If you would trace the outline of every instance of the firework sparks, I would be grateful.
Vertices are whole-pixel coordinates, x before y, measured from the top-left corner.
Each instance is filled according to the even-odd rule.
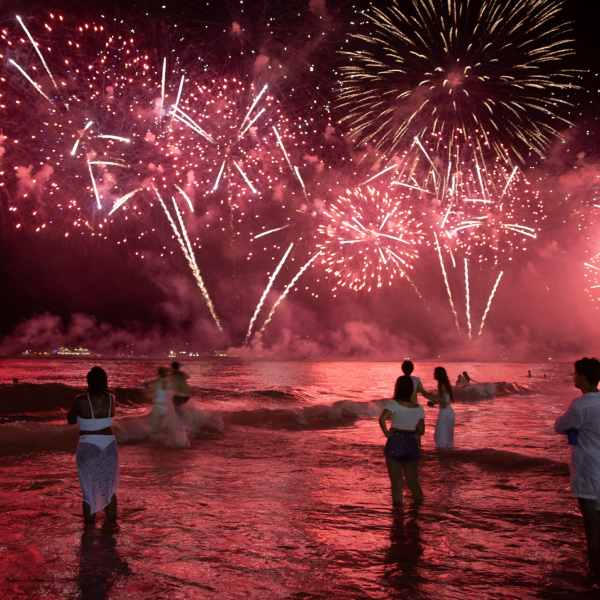
[[[512,260],[517,250],[526,250],[528,239],[536,239],[544,216],[543,208],[539,195],[517,167],[510,169],[506,166],[506,161],[496,157],[489,161],[484,160],[485,139],[481,136],[467,139],[468,143],[464,147],[458,138],[453,139],[450,145],[452,150],[438,159],[439,171],[443,177],[433,175],[429,157],[425,145],[437,146],[440,136],[433,136],[428,143],[416,145],[412,159],[405,162],[411,166],[397,174],[398,179],[394,183],[407,189],[413,203],[420,202],[428,207],[434,217],[434,229],[440,234],[440,240],[449,252],[458,251],[480,263],[487,262],[497,265],[503,262]],[[412,183],[416,177],[418,185]]]
[[[418,247],[424,236],[420,229],[421,224],[416,215],[410,208],[405,208],[386,192],[380,193],[378,189],[367,187],[365,192],[359,188],[340,197],[323,214],[328,220],[319,226],[319,232],[324,240],[317,247],[322,253],[327,272],[337,279],[337,285],[355,290],[379,288],[385,283],[392,285],[395,276],[403,276],[418,256]]]
[[[198,58],[161,58],[157,64],[138,42],[142,39],[124,25],[126,36],[107,32],[102,25],[74,27],[51,15],[52,27],[28,29],[19,21],[27,35],[9,46],[4,67],[9,80],[10,115],[19,115],[23,101],[39,112],[32,136],[25,123],[13,129],[22,133],[22,140],[12,148],[11,161],[28,162],[32,153],[43,153],[48,163],[41,163],[41,173],[53,176],[46,182],[49,198],[43,207],[47,220],[54,200],[57,214],[65,208],[65,198],[79,198],[87,191],[94,203],[67,201],[68,208],[80,211],[81,217],[64,222],[76,227],[84,225],[101,239],[108,239],[107,227],[134,217],[134,222],[148,229],[137,234],[139,240],[165,233],[163,227],[150,221],[153,196],[180,197],[187,203],[184,214],[176,205],[176,217],[168,222],[216,323],[222,329],[194,256],[193,246],[200,247],[199,238],[189,240],[184,221],[193,218],[200,222],[206,214],[228,211],[221,228],[232,244],[240,232],[233,229],[248,213],[248,202],[270,195],[288,169],[307,195],[304,183],[284,144],[294,146],[289,120],[284,118],[278,103],[269,95],[267,84],[259,88],[235,78],[217,78],[207,75],[205,66],[198,63]],[[27,198],[15,177],[11,187],[17,197]],[[39,54],[45,46],[53,49],[46,57]],[[164,213],[170,215],[162,200],[158,199]],[[32,197],[28,201],[32,206],[38,199]],[[209,227],[213,215],[202,226]],[[118,243],[126,242],[126,235]]]
[[[570,54],[569,24],[560,18],[561,3],[554,0],[506,0],[447,2],[443,0],[413,0],[411,9],[394,2],[387,8],[372,8],[366,12],[365,33],[359,32],[351,36],[356,49],[343,52],[352,62],[342,67],[340,106],[345,112],[341,120],[349,125],[351,135],[359,140],[359,145],[372,144],[389,156],[397,154],[407,136],[416,130],[419,138],[431,133],[441,133],[444,141],[476,131],[483,131],[490,150],[504,159],[503,143],[510,151],[510,158],[522,161],[530,148],[543,157],[551,139],[559,135],[555,123],[568,123],[556,113],[556,109],[569,103],[556,97],[555,91],[571,87],[572,70],[558,68],[557,63]]]
[[[600,253],[591,258],[589,262],[583,263],[586,268],[585,277],[588,283],[587,287],[587,291],[593,302],[598,302],[598,298],[599,296],[598,291],[600,288]]]

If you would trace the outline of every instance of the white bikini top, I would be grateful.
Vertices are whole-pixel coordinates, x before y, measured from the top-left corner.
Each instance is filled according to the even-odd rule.
[[[88,393],[87,395],[92,417],[91,419],[84,419],[78,416],[77,418],[77,422],[81,431],[98,431],[112,426],[113,422],[113,417],[110,416],[114,399],[114,395],[109,394],[110,401],[109,416],[108,418],[103,418],[95,419],[90,398]]]

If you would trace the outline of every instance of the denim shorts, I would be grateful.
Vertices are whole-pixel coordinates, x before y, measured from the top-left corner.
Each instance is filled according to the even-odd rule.
[[[408,432],[402,432],[396,431],[387,440],[384,451],[384,455],[389,459],[394,462],[400,463],[405,462],[410,463],[418,461],[421,457],[418,445],[417,440],[413,434]]]

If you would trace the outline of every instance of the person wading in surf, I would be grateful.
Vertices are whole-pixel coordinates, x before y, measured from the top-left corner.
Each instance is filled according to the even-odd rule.
[[[571,461],[571,489],[578,502],[583,518],[588,550],[598,551],[600,543],[600,393],[597,386],[600,381],[600,363],[597,359],[584,357],[574,363],[574,385],[584,394],[573,401],[568,409],[554,424],[555,433],[561,434],[570,433],[569,442],[572,448]]]
[[[394,398],[384,409],[379,419],[380,426],[387,440],[384,452],[389,476],[392,488],[392,496],[394,504],[402,504],[402,483],[403,471],[414,498],[417,502],[423,500],[423,493],[418,481],[418,469],[420,454],[417,437],[424,435],[425,429],[424,419],[425,415],[423,408],[410,400],[414,389],[414,384],[410,376],[403,376],[398,378],[395,389]],[[386,421],[391,418],[392,428],[388,431]]]

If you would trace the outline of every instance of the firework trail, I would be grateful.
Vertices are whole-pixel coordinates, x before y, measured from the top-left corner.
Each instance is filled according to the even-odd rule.
[[[418,246],[424,238],[417,214],[387,193],[368,186],[365,191],[359,188],[340,197],[322,212],[325,218],[317,230],[322,239],[316,246],[323,256],[322,262],[328,273],[337,279],[335,290],[339,286],[357,290],[379,288],[385,283],[392,285],[395,276],[403,277],[418,256]]]
[[[522,162],[530,149],[543,157],[551,140],[559,135],[556,123],[569,124],[556,110],[569,104],[557,97],[557,92],[574,87],[571,83],[574,71],[559,68],[558,62],[571,54],[570,26],[561,19],[561,0],[413,0],[412,7],[402,7],[394,0],[390,7],[369,9],[361,26],[365,29],[352,35],[352,48],[342,53],[352,61],[341,67],[342,78],[339,93],[339,107],[350,134],[361,145],[373,145],[390,157],[398,153],[415,134],[420,138],[433,133],[440,133],[440,151],[449,146],[447,141],[479,131],[483,132],[488,150],[504,160],[506,146],[509,159]]]
[[[481,337],[483,330],[486,318],[492,303],[492,301],[498,286],[501,278],[503,274],[502,270],[498,276],[498,277],[490,295],[486,308],[483,315],[479,332],[479,337]]]
[[[300,270],[294,277],[290,283],[286,286],[283,292],[273,306],[270,312],[261,329],[260,328],[260,333],[264,332],[265,329],[271,320],[276,310],[279,305],[287,295],[294,286],[300,277],[317,257],[320,256],[321,252],[318,252],[310,258],[303,266]]]
[[[470,304],[470,296],[469,285],[468,266],[468,262],[466,258],[464,259],[465,277],[466,304],[466,313],[468,329],[468,335],[471,339],[471,327]]]
[[[219,330],[223,333],[223,328],[217,315],[195,260],[193,250],[189,241],[185,227],[175,200],[173,197],[173,202],[183,235],[183,239],[179,231],[157,189],[153,188],[156,195],[171,225],[173,231],[182,249],[184,255],[187,260],[198,285],[205,299],[212,317]]]
[[[453,301],[451,291],[446,272],[444,264],[441,250],[438,238],[436,233],[434,232],[435,241],[439,259],[440,264],[444,279],[449,300],[452,312],[454,316],[456,326],[460,331],[460,327],[458,321],[458,317]]]
[[[292,242],[269,280],[268,284],[259,302],[251,320],[249,326],[248,331],[246,337],[246,341],[248,341],[255,321],[269,292],[276,277],[281,269],[287,258],[294,244]]]

